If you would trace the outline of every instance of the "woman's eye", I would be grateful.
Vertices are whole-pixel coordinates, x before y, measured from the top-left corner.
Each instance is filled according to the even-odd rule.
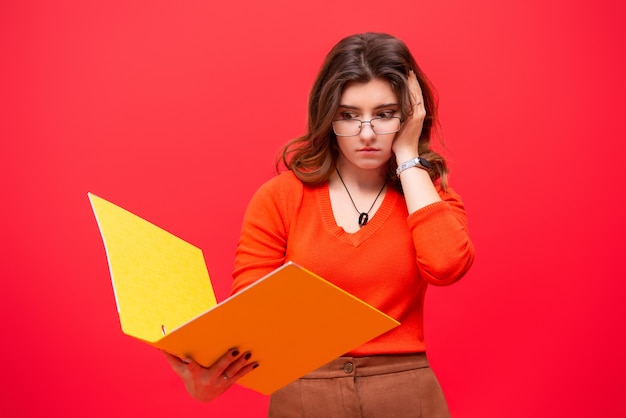
[[[394,112],[392,111],[384,111],[386,112],[381,112],[376,116],[379,118],[390,118],[394,116]]]
[[[344,112],[340,114],[342,120],[343,119],[353,119],[357,116],[355,114],[347,112]]]

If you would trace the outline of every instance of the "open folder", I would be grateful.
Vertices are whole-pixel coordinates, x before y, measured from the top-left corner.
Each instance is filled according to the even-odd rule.
[[[304,268],[289,262],[237,294],[217,303],[202,251],[198,248],[139,217],[89,192],[89,197],[104,243],[122,330],[126,334],[182,358],[190,357],[207,367],[233,346],[242,352],[249,351],[260,366],[237,382],[262,394],[269,394],[335,358],[399,325],[397,321]]]

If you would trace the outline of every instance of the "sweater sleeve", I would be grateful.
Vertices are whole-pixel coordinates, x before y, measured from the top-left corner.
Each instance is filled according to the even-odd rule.
[[[468,271],[474,261],[474,247],[469,237],[466,213],[460,196],[448,187],[447,192],[437,190],[443,200],[427,206],[411,214],[407,220],[412,234],[416,252],[416,259],[418,268],[424,280],[433,285],[447,285],[456,282]]]
[[[240,236],[235,255],[235,264],[231,294],[237,293],[285,263],[287,237],[289,229],[289,207],[298,193],[302,196],[302,188],[292,187],[300,182],[294,183],[295,177],[289,173],[285,173],[270,180],[261,186],[254,195],[247,208],[244,217]]]

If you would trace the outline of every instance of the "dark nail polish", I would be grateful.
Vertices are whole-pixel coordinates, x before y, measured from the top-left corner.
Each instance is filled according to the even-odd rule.
[[[234,350],[232,353],[232,356],[235,357],[239,355],[239,351],[238,350]]]
[[[250,359],[251,357],[251,353],[247,352],[249,353],[246,353],[244,357],[246,361]]]
[[[253,365],[253,369],[256,369],[259,365],[260,364],[256,363]]]

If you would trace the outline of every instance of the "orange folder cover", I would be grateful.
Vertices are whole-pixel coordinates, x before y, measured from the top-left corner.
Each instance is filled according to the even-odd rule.
[[[121,326],[124,333],[182,358],[188,356],[205,366],[210,365],[232,347],[251,352],[260,366],[237,382],[262,394],[269,394],[339,356],[397,326],[399,322],[295,263],[289,262],[237,294],[217,303],[202,251],[191,244],[106,200],[89,192],[89,197],[105,247]]]

